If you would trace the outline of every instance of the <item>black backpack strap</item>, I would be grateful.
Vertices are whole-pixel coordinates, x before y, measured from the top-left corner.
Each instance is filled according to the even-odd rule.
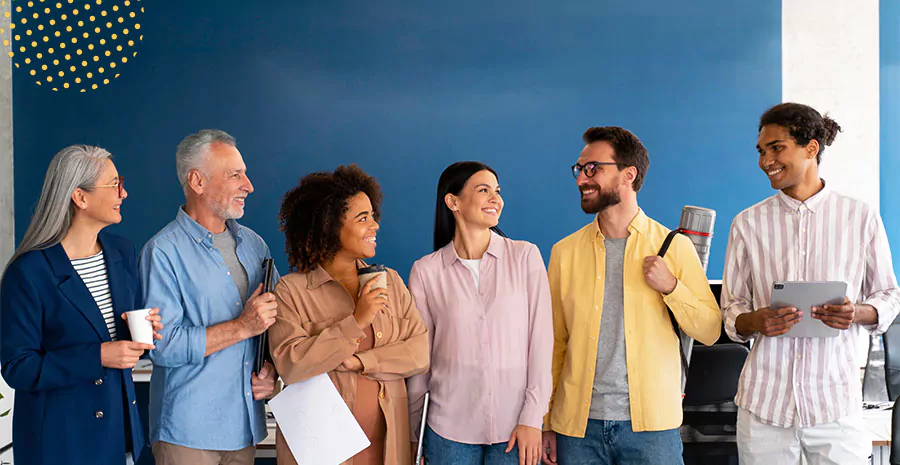
[[[681,229],[677,229],[670,232],[666,237],[663,243],[658,252],[658,257],[664,257],[673,240],[675,236],[682,233]]]
[[[672,327],[678,339],[679,349],[679,353],[681,360],[683,369],[686,377],[688,367],[688,363],[686,355],[681,347],[681,331],[676,319],[670,308],[667,308]],[[677,229],[670,232],[666,237],[661,247],[658,252],[658,257],[664,257],[675,236],[682,233],[681,229]]]

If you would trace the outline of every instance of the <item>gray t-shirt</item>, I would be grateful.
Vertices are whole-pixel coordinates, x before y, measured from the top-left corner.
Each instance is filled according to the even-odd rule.
[[[219,252],[230,271],[232,279],[237,287],[243,303],[248,299],[249,284],[248,275],[236,255],[236,242],[230,230],[226,229],[223,233],[213,235],[213,245]]]
[[[594,380],[589,415],[590,419],[599,420],[626,421],[631,419],[626,364],[624,317],[623,277],[624,256],[627,238],[615,239],[606,238],[605,242],[606,254],[606,266],[603,303]]]

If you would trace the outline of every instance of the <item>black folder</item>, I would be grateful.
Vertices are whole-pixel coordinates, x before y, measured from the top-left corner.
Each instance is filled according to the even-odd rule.
[[[258,375],[266,360],[272,361],[268,343],[267,331],[259,335],[256,358],[254,365],[254,372]],[[273,290],[274,271],[274,260],[271,258],[265,258],[262,265],[264,270],[263,289],[263,293],[270,292]]]

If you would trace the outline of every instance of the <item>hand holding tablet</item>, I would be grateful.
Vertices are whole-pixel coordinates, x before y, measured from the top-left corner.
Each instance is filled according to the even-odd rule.
[[[751,325],[752,331],[768,337],[775,337],[783,335],[789,331],[793,326],[802,320],[804,313],[793,307],[785,307],[774,309],[767,307],[757,310],[751,313],[752,317]]]
[[[774,282],[769,309],[785,312],[785,326],[790,325],[783,331],[779,331],[772,337],[836,337],[853,322],[855,307],[846,297],[847,284],[843,282],[831,281],[827,282]],[[800,317],[791,318],[791,312],[799,313]],[[812,318],[802,318],[808,314]]]
[[[812,309],[812,316],[830,327],[841,330],[848,329],[851,323],[855,321],[857,307],[849,299],[845,297],[841,304],[833,305],[825,305],[820,307],[814,306]]]

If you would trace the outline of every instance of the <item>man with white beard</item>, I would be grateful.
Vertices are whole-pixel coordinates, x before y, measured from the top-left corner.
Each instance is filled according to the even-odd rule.
[[[191,464],[198,465],[249,465],[254,462],[256,445],[267,436],[263,400],[272,396],[277,375],[268,361],[258,374],[252,372],[257,350],[256,337],[274,323],[277,310],[274,294],[262,293],[263,261],[271,255],[261,236],[234,221],[243,216],[246,197],[254,190],[233,137],[220,130],[203,130],[188,136],[179,144],[176,154],[178,176],[186,197],[185,205],[179,208],[176,218],[144,245],[139,261],[146,306],[158,307],[165,326],[163,337],[150,357],[154,364],[150,397],[150,440],[157,465]]]

